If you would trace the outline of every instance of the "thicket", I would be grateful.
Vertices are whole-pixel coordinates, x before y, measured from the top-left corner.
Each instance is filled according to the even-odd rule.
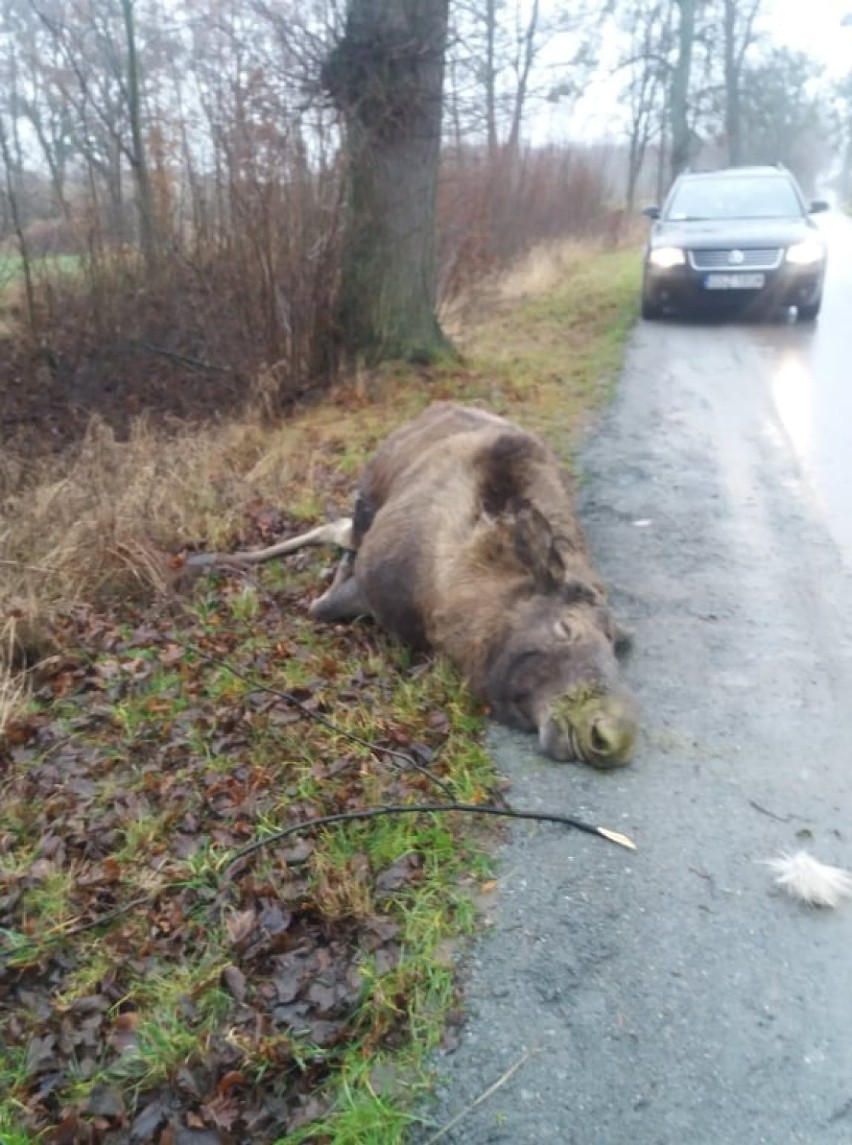
[[[17,257],[18,283],[6,283],[0,363],[0,431],[11,450],[52,428],[49,439],[59,446],[79,437],[95,412],[123,438],[140,413],[184,420],[220,417],[251,402],[276,414],[300,399],[327,389],[347,362],[335,327],[344,172],[333,148],[310,155],[305,138],[267,138],[278,130],[265,125],[256,138],[244,134],[239,157],[228,147],[215,179],[203,179],[159,165],[152,173],[157,243],[153,257],[146,258],[136,238],[122,243],[105,214],[81,192],[51,233],[47,220],[37,218],[22,230]],[[441,302],[445,306],[478,281],[502,270],[539,242],[566,236],[614,235],[619,219],[607,206],[606,175],[599,158],[575,147],[547,147],[511,155],[470,148],[449,150],[442,165],[438,209]]]

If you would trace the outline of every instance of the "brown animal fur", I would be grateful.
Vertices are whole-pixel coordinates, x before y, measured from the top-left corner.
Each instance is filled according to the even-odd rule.
[[[342,566],[331,588],[312,608],[318,619],[337,620],[368,612],[389,631],[411,644],[443,651],[464,670],[474,692],[489,703],[499,721],[538,731],[542,747],[557,758],[582,757],[603,767],[625,762],[632,753],[636,732],[635,704],[619,683],[614,653],[617,631],[574,514],[569,489],[554,455],[540,439],[485,411],[440,402],[391,435],[368,465],[360,483],[352,534],[355,558]]]

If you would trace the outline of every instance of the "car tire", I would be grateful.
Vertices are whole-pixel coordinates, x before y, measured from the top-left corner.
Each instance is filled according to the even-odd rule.
[[[641,300],[641,315],[644,320],[649,321],[655,321],[661,319],[663,315],[662,307],[651,299],[647,294],[643,293]]]
[[[797,322],[813,322],[817,319],[821,306],[821,297],[816,302],[805,305],[799,305],[797,308]]]

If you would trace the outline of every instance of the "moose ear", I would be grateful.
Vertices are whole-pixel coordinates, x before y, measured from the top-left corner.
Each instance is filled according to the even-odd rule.
[[[552,528],[542,513],[530,503],[524,502],[515,511],[514,534],[515,551],[521,563],[532,575],[536,589],[542,592],[553,592],[563,583],[565,572],[564,562],[556,546]]]
[[[595,605],[602,602],[602,592],[588,581],[576,576],[565,574],[559,587],[560,597],[566,604],[582,604]]]

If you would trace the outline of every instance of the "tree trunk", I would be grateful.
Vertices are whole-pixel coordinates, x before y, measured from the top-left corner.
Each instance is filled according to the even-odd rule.
[[[127,103],[132,145],[129,157],[134,177],[141,249],[145,260],[150,268],[156,261],[156,234],[150,178],[141,122],[141,105],[140,82],[135,27],[134,0],[121,0],[126,37],[127,59]]]
[[[725,124],[729,165],[737,165],[743,162],[741,91],[744,59],[747,51],[754,41],[754,23],[763,0],[751,0],[745,5],[742,0],[724,0],[724,68],[725,90]]]
[[[341,274],[339,325],[344,350],[373,362],[395,358],[428,362],[451,349],[436,318],[436,281],[435,204],[441,136],[442,94],[449,0],[350,0],[344,37],[325,62],[322,79],[345,119],[348,172],[348,192]]]
[[[519,63],[512,118],[507,147],[511,155],[517,155],[520,148],[520,134],[526,103],[530,73],[536,56],[536,47],[535,42],[539,17],[539,0],[533,0],[527,25],[524,35],[522,53]]]
[[[725,90],[725,125],[729,165],[736,165],[741,162],[739,85],[740,78],[736,64],[736,13],[735,0],[724,0],[724,68]]]
[[[486,31],[486,57],[484,67],[486,111],[487,143],[489,157],[496,157],[499,145],[497,122],[495,42],[496,42],[497,0],[486,0],[485,5]]]
[[[690,154],[690,131],[688,119],[688,104],[689,84],[695,35],[695,16],[696,0],[675,0],[680,12],[678,35],[678,52],[672,75],[670,96],[671,136],[671,174],[673,179],[688,165]]]
[[[852,200],[852,123],[850,123],[847,129],[848,133],[844,154],[840,183],[843,200],[842,205],[847,206]],[[852,25],[852,19],[848,22]]]
[[[20,180],[16,176],[16,168],[20,172],[20,146],[16,147],[17,157],[12,153],[2,116],[0,116],[0,155],[5,173],[6,193],[13,229],[17,240],[24,282],[27,316],[31,335],[35,339],[38,333],[35,302],[35,296],[30,255],[21,213],[18,190]]]

